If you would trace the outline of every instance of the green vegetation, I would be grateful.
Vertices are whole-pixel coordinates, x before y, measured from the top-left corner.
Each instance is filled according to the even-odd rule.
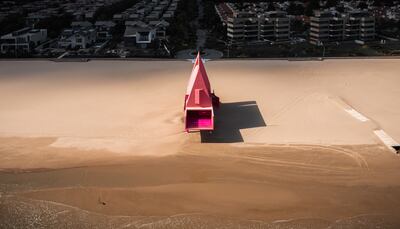
[[[394,38],[400,38],[400,21],[391,20],[387,19],[377,19],[376,24],[377,29],[377,33],[382,35]]]
[[[297,4],[293,2],[291,2],[288,7],[287,12],[290,15],[303,15],[304,13],[305,8],[304,7],[302,4]]]
[[[12,14],[14,15],[9,15],[7,18],[0,22],[0,35],[3,35],[11,32],[22,28],[25,27],[25,19],[24,15],[20,14]]]
[[[193,22],[198,15],[196,0],[183,0],[179,2],[177,10],[175,13],[175,17],[170,21],[170,25],[167,32],[169,34],[169,38],[168,42],[171,49],[174,52],[185,49],[195,48],[196,44],[196,28]]]
[[[379,56],[392,56],[399,55],[400,51],[400,44],[397,42],[389,42],[385,44],[381,44],[377,42],[365,45],[361,45],[354,43],[341,43],[340,45],[334,44],[326,45],[325,47],[321,46],[316,46],[306,42],[293,45],[291,44],[270,45],[266,44],[252,44],[254,45],[246,44],[232,46],[230,50],[230,57],[247,58],[304,58],[323,57],[324,54],[327,57],[356,57]]]
[[[299,37],[307,38],[308,34],[309,25],[304,23],[302,20],[298,19],[292,19],[290,22],[291,25],[290,25],[292,33],[292,36]]]
[[[138,1],[139,0],[122,0],[120,1],[115,3],[110,6],[104,6],[99,8],[96,12],[94,16],[94,21],[101,20],[108,20],[112,19],[113,15],[116,14],[123,12],[124,10],[129,8],[135,5]]]
[[[61,33],[64,28],[69,27],[71,23],[73,18],[72,15],[68,14],[63,14],[60,16],[53,16],[42,20],[37,23],[35,27],[37,28],[46,29],[48,30],[48,37],[51,38],[56,38]]]
[[[322,56],[322,48],[306,43],[303,43],[294,45],[289,44],[271,45],[270,44],[238,45],[232,46],[230,50],[230,57],[249,58],[281,58],[304,57],[315,57]]]
[[[200,21],[200,24],[201,28],[207,29],[208,33],[208,36],[206,42],[206,48],[221,50],[225,50],[225,45],[223,41],[227,40],[227,33],[226,28],[222,23],[216,11],[215,6],[215,1],[211,0],[203,0],[204,10],[204,15],[203,20]]]
[[[216,28],[218,25],[216,24],[221,24],[221,22],[217,13],[215,9],[215,1],[211,0],[203,0],[204,13],[203,18],[200,22],[200,24],[201,28],[205,28],[216,29]]]
[[[320,1],[318,0],[310,0],[307,4],[305,10],[305,15],[310,16],[314,15],[313,14],[313,11],[319,9],[320,9]]]

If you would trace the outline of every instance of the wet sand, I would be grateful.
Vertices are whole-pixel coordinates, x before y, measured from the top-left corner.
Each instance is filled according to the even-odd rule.
[[[219,61],[206,63],[212,84],[223,103],[217,114],[217,129],[213,134],[201,133],[185,134],[182,130],[182,96],[191,68],[188,62],[95,62],[83,63],[20,62],[0,62],[0,190],[0,226],[5,227],[27,227],[176,228],[343,228],[398,228],[400,224],[400,165],[398,156],[391,151],[372,133],[381,128],[396,140],[400,141],[400,106],[392,106],[400,95],[397,60],[334,60],[321,62],[256,61]],[[350,115],[345,109],[355,109],[369,119],[365,123]]]

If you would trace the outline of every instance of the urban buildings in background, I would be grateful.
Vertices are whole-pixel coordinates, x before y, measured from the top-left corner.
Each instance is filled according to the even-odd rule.
[[[268,3],[246,3],[242,4],[228,3],[223,3],[216,8],[222,22],[226,24],[227,28],[227,36],[231,41],[236,42],[261,41],[288,41],[290,34],[290,20],[285,11],[268,11]]]
[[[163,20],[164,21],[149,21],[148,23],[141,21],[126,21],[125,24],[126,27],[124,35],[124,43],[125,47],[147,48],[151,46],[159,45],[161,41],[166,39],[166,35],[169,24],[168,22]]]
[[[97,40],[97,34],[96,30],[93,25],[93,24],[88,21],[77,21],[71,23],[71,28],[64,29],[58,41],[58,48],[65,49],[65,50],[72,49],[85,49],[94,44]]]
[[[25,54],[30,52],[39,45],[43,43],[47,40],[47,29],[32,29],[27,27],[22,29],[21,29],[5,35],[1,36],[0,42],[1,44],[1,53],[9,53],[9,52]]]
[[[116,14],[113,16],[113,20],[120,23],[123,22],[125,26],[125,31],[123,37],[125,47],[136,50],[139,48],[148,48],[150,47],[155,48],[161,45],[162,41],[167,39],[167,30],[170,25],[169,20],[173,18],[178,6],[179,0],[143,0],[121,13]]]
[[[200,0],[200,5],[196,4],[198,0],[181,2],[177,0],[26,0],[22,1],[9,0],[0,2],[0,37],[1,55],[6,56],[38,56],[55,57],[64,55],[111,56],[139,56],[143,54],[151,56],[169,56],[181,48],[187,48],[196,43],[196,34],[202,34],[202,40],[206,40],[206,48],[225,49],[231,45],[247,44],[263,46],[285,45],[295,47],[301,43],[317,46],[347,44],[353,43],[362,44],[378,43],[385,40],[398,41],[400,37],[399,27],[400,11],[400,1],[384,1],[392,3],[388,4],[375,0],[362,1],[356,0],[318,1],[314,0],[294,1],[253,1],[249,2],[233,1],[226,2],[207,0]],[[189,9],[197,11],[204,2],[205,7],[211,4],[212,8],[206,8],[206,17],[198,21],[194,17],[177,18],[179,5],[184,4],[186,8],[182,8],[180,13]],[[180,34],[173,34],[185,30],[194,30],[180,39]],[[186,45],[176,45],[172,52],[170,43],[182,42]],[[200,29],[207,32],[196,33]],[[384,22],[391,22],[390,26]]]
[[[319,10],[314,12],[314,16],[310,17],[310,33],[309,37],[312,44],[320,45],[320,44],[332,42],[353,41],[358,41],[363,42],[375,40],[375,18],[372,14],[365,10],[352,10],[344,13],[340,13],[335,10],[329,10],[319,11]]]
[[[0,23],[15,16],[15,24],[21,24],[22,27],[6,34],[0,34],[1,54],[6,54],[10,56],[17,55],[23,56],[29,54],[33,54],[49,56],[60,55],[66,52],[93,55],[102,52],[117,55],[122,52],[126,53],[133,49],[139,53],[139,49],[158,48],[164,49],[161,42],[167,39],[167,30],[170,25],[169,21],[173,19],[178,6],[179,0],[70,0],[66,1],[60,0],[28,0],[21,3],[17,1],[0,1]],[[119,42],[114,50],[107,50],[114,39]],[[48,29],[49,37],[43,25],[56,28]],[[106,18],[101,13],[106,14]],[[6,24],[10,26],[11,22]]]
[[[277,3],[273,6],[273,10],[269,9],[271,4],[266,2],[258,3],[234,3],[224,2],[216,5],[216,10],[221,20],[227,27],[227,37],[232,42],[273,41],[277,44],[287,41],[290,42],[290,38],[295,38],[295,36],[291,36],[291,19],[297,18],[293,15],[289,15],[286,11],[289,7],[288,2],[279,4]],[[323,10],[315,10],[313,16],[309,17],[298,17],[305,23],[309,23],[308,39],[311,44],[320,45],[325,43],[334,42],[357,41],[362,43],[375,40],[376,36],[375,31],[375,18],[374,13],[366,9],[364,10],[357,9],[347,4],[343,12],[338,12],[335,7]]]

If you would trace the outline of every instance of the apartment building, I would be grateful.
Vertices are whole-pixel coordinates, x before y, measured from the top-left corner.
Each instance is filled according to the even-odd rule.
[[[227,16],[227,34],[228,38],[232,41],[238,42],[255,41],[284,41],[289,39],[290,33],[290,20],[286,13],[282,11],[257,12],[239,11],[234,10],[232,15]]]
[[[310,19],[310,28],[309,37],[310,43],[318,45],[322,43],[342,41],[343,40],[344,26],[344,19],[340,13],[336,11],[328,10],[322,11],[316,10],[318,11],[314,11],[314,15]]]
[[[351,11],[344,15],[345,19],[344,30],[344,40],[353,40],[370,41],[375,39],[375,17],[371,15],[368,11]]]
[[[247,12],[234,12],[232,16],[227,18],[227,35],[230,40],[236,41],[253,40],[257,40],[258,38],[258,19],[256,14]]]
[[[12,53],[29,53],[37,46],[41,44],[47,40],[47,29],[32,29],[27,27],[2,36],[1,36],[0,40],[1,48],[1,54]]]
[[[375,18],[370,13],[366,11],[354,10],[342,13],[332,10],[326,10],[322,11],[315,11],[314,16],[310,18],[310,27],[309,40],[311,44],[320,45],[326,43],[349,41],[369,41],[375,39]]]
[[[260,15],[259,20],[259,36],[260,40],[270,40],[281,41],[288,40],[290,35],[290,20],[286,13],[281,11],[272,11],[262,14],[264,15]]]

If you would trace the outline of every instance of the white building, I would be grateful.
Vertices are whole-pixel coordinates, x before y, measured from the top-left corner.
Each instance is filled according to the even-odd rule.
[[[258,12],[258,13],[243,11],[234,11],[233,14],[227,17],[227,35],[229,39],[236,42],[247,41],[263,41],[267,40],[274,41],[285,41],[289,39],[290,31],[290,20],[286,13],[281,11]]]
[[[150,45],[152,44],[156,37],[156,29],[143,22],[139,21],[128,21],[125,23],[126,27],[124,35],[124,40],[125,46],[134,46],[142,48],[146,48]]]
[[[314,16],[310,18],[310,43],[318,45],[335,42],[350,41],[370,41],[375,39],[375,17],[370,13],[368,11],[352,10],[345,13],[340,13],[333,10],[318,11],[318,10],[314,12]]]
[[[95,43],[96,39],[96,30],[93,28],[77,28],[75,29],[66,29],[62,32],[61,37],[58,42],[58,46],[61,48],[70,49],[85,49]]]
[[[5,54],[8,53],[29,53],[37,46],[47,40],[47,29],[38,29],[24,28],[14,32],[1,36],[0,40],[1,46],[1,53]]]
[[[124,35],[125,46],[135,46],[141,48],[146,48],[153,45],[156,45],[157,41],[161,40],[166,39],[166,31],[170,24],[164,20],[158,21],[150,21],[147,23],[140,21],[129,21],[125,22],[126,28]]]

